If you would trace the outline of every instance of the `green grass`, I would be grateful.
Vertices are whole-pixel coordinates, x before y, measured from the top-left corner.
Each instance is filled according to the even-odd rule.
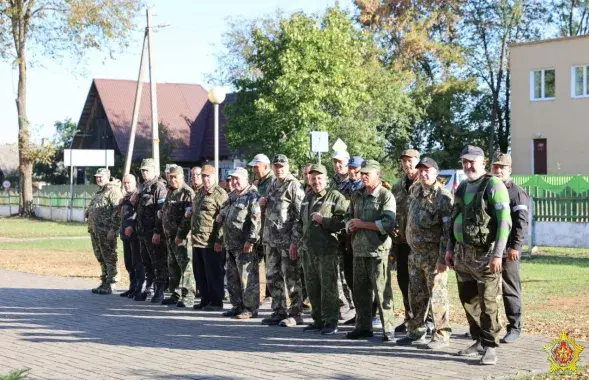
[[[29,369],[17,369],[19,370],[14,370],[9,373],[5,375],[0,374],[0,380],[17,380],[24,379],[27,377],[27,373],[31,370]]]
[[[0,237],[15,238],[39,238],[46,237],[69,236],[88,236],[87,225],[83,223],[59,222],[40,220],[35,220],[12,217],[13,218],[3,218],[0,218]]]
[[[74,251],[83,251],[92,252],[92,247],[90,239],[70,239],[43,240],[24,242],[3,242],[0,246],[0,250],[11,250],[32,251],[40,251],[44,250],[69,252]],[[122,252],[122,243],[119,242],[120,249]]]

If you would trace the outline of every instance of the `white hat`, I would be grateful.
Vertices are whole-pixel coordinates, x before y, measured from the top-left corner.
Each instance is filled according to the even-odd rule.
[[[350,156],[348,152],[346,151],[335,151],[332,157],[332,159],[337,159],[337,160],[345,162],[346,166],[347,165],[349,160],[350,160]]]
[[[270,161],[268,157],[264,154],[257,154],[253,159],[248,165],[251,166],[255,166],[260,163],[266,164],[270,165]]]
[[[248,179],[249,176],[247,171],[246,169],[241,167],[237,167],[227,176],[232,177],[241,177],[245,179]]]

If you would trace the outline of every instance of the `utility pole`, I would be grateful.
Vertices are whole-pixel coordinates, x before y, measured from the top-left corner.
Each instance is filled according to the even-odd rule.
[[[144,55],[146,46],[147,38],[147,30],[146,28],[144,35],[138,78],[137,82],[135,99],[133,111],[131,127],[131,131],[125,164],[124,175],[130,174],[130,169],[132,161],[133,152],[137,126],[138,120],[138,116],[141,100],[143,83],[144,65]]]
[[[148,50],[149,70],[149,74],[151,94],[151,107],[152,129],[152,149],[155,166],[156,174],[159,174],[160,170],[159,143],[159,134],[158,129],[159,127],[157,103],[157,92],[154,74],[154,65],[153,58],[154,50],[151,23],[151,12],[149,7],[146,12],[147,18],[147,26],[146,30],[147,32]]]

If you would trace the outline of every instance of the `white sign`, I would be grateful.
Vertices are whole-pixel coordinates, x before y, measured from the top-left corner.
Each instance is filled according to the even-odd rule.
[[[79,149],[66,149],[64,152],[64,166],[71,166],[71,162],[73,162],[73,166],[78,167],[107,167],[114,166],[114,150],[101,150]]]
[[[338,152],[347,150],[347,146],[344,142],[344,141],[339,138],[338,138],[332,147],[334,151]]]
[[[329,151],[328,138],[328,132],[322,131],[311,131],[311,151],[315,153],[324,153]]]
[[[8,189],[12,186],[11,185],[10,181],[6,180],[2,183],[3,188]]]

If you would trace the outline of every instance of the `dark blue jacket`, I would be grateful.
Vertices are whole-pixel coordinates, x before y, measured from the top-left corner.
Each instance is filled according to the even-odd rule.
[[[133,197],[137,200],[138,189],[133,192],[125,194],[121,201],[121,239],[137,239],[137,215],[135,205],[130,201]],[[133,234],[129,237],[125,236],[124,231],[129,226],[133,228]]]

